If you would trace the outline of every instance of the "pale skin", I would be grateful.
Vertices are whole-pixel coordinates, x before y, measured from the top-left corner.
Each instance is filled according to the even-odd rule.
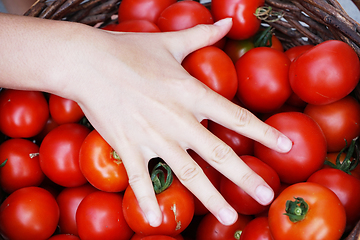
[[[186,149],[192,149],[219,171],[243,189],[261,204],[269,204],[274,196],[273,191],[263,180],[241,161],[234,151],[200,124],[201,119],[210,119],[253,139],[279,152],[289,152],[293,144],[287,137],[258,119],[251,113],[217,94],[187,73],[181,66],[182,60],[190,53],[202,47],[213,44],[224,36],[230,30],[232,23],[231,19],[225,19],[213,25],[201,25],[183,31],[167,33],[114,33],[75,23],[48,20],[4,14],[0,14],[0,23],[2,27],[0,33],[0,86],[7,88],[42,91],[56,94],[73,100],[78,103],[93,126],[118,153],[122,159],[128,174],[129,182],[135,193],[139,204],[150,224],[155,227],[161,224],[162,216],[152,186],[147,167],[148,161],[154,157],[160,157],[165,160],[183,184],[226,226],[236,222],[237,213],[213,186],[200,168],[187,153]]]

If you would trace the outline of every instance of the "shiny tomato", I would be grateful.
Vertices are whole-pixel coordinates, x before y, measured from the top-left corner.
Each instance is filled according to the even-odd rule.
[[[14,191],[23,187],[34,186],[39,186],[43,180],[45,175],[42,171],[40,166],[38,152],[39,154],[39,147],[34,143],[28,140],[24,139],[10,139],[3,142],[0,146],[0,162],[6,161],[5,165],[0,168],[0,183],[1,187],[5,192],[10,193],[14,192]]]
[[[10,194],[0,206],[0,231],[2,236],[6,239],[31,239],[46,240],[55,232],[59,217],[59,208],[54,197],[45,189],[37,187],[24,187]]]
[[[339,240],[344,232],[346,220],[346,216],[344,208],[338,197],[329,189],[317,183],[305,182],[291,185],[282,192],[274,201],[271,205],[268,213],[269,225],[272,236],[277,240],[306,240],[310,239],[315,240]]]
[[[210,88],[221,95],[230,100],[234,98],[237,90],[238,81],[235,67],[232,61],[228,55],[222,50],[216,47],[212,46],[208,46],[195,51],[190,54],[183,60],[182,65],[185,69],[190,74],[202,82]]]
[[[292,149],[287,153],[280,153],[265,146],[257,142],[254,143],[254,155],[266,163],[277,172],[282,182],[290,184],[296,183],[302,181],[306,181],[310,175],[322,167],[325,158],[327,153],[326,140],[324,135],[319,125],[311,118],[305,114],[298,112],[284,112],[273,115],[264,122],[275,128],[287,136],[293,143]]]
[[[158,26],[162,32],[172,31],[176,31],[185,29],[193,27],[199,24],[212,24],[214,23],[212,15],[210,11],[204,6],[200,3],[195,1],[181,1],[174,3],[162,11],[157,21]]]
[[[215,21],[217,21],[229,17],[233,18],[233,25],[231,29],[227,35],[230,38],[239,40],[244,39],[248,39],[256,34],[260,27],[261,21],[255,15],[256,11],[259,7],[264,5],[265,1],[263,0],[212,0],[211,5],[211,12],[213,15]]]
[[[271,234],[268,221],[268,217],[257,217],[248,223],[241,234],[240,239],[241,240],[274,240],[274,239]]]
[[[301,45],[292,47],[285,51],[285,53],[289,58],[292,62],[293,61],[299,56],[303,53],[305,52],[314,46],[314,45],[309,44],[307,45]]]
[[[43,93],[36,91],[27,91],[7,89],[3,89],[0,93],[0,131],[11,138],[28,138],[37,135],[44,127],[49,116],[49,109],[48,104]]]
[[[81,239],[77,236],[69,234],[57,234],[59,235],[55,235],[49,238],[48,240],[79,240]]]
[[[278,50],[282,52],[284,52],[284,50],[283,46],[281,42],[276,36],[277,35],[272,35],[271,39],[272,43],[271,48]]]
[[[41,168],[46,176],[55,183],[65,187],[71,187],[80,186],[86,183],[87,181],[80,169],[79,162],[79,154],[82,143],[87,135],[89,134],[90,130],[84,126],[76,123],[70,123],[66,124],[63,124],[57,127],[47,134],[41,143],[39,151],[40,163]]]
[[[117,24],[113,29],[113,31],[126,32],[160,32],[160,30],[156,24],[147,20],[142,20],[139,19],[135,20],[129,20],[123,21]]]
[[[79,159],[79,163],[81,171],[87,180],[95,187],[103,191],[112,192],[120,192],[125,190],[128,185],[128,177],[123,163],[119,156],[115,151],[101,136],[95,129],[84,139],[80,149]]]
[[[50,115],[44,127],[41,131],[41,132],[37,134],[37,135],[32,138],[35,143],[39,145],[40,145],[44,137],[52,130],[58,126],[59,126],[59,123],[58,125]]]
[[[226,40],[225,44],[223,48],[224,52],[231,58],[234,64],[236,63],[236,61],[248,51],[254,48],[254,45],[252,41],[248,39],[240,40],[236,40],[228,38],[226,38]]]
[[[358,56],[350,46],[344,42],[337,40],[328,40],[311,48],[311,49],[302,54],[292,62],[289,72],[289,78],[292,89],[305,102],[317,105],[328,104],[337,101],[351,93],[358,83],[360,75],[360,64]]]
[[[85,116],[82,110],[78,104],[74,101],[70,99],[63,98],[59,96],[52,94],[50,94],[49,99],[49,108],[51,116],[56,123],[59,124],[70,123],[74,123],[78,122]]]
[[[78,232],[80,239],[85,240],[126,240],[130,239],[134,232],[130,228],[125,220],[122,209],[123,198],[120,193],[112,193],[100,191],[95,191],[95,192],[88,194],[79,204],[76,214],[76,221],[78,228]]]
[[[185,239],[180,235],[175,236],[177,237],[172,237],[164,235],[156,235],[146,236],[142,236],[140,235],[135,233],[130,240],[181,240]]]

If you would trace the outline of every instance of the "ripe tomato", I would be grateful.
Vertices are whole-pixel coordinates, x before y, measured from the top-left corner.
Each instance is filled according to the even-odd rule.
[[[233,25],[231,29],[227,35],[230,38],[239,40],[244,39],[248,39],[256,34],[260,27],[261,21],[255,15],[256,9],[264,5],[265,1],[263,0],[212,0],[211,7],[211,12],[216,22],[217,21],[228,17],[232,17],[233,21]]]
[[[278,50],[282,52],[284,52],[284,50],[283,46],[281,42],[276,36],[277,35],[272,35],[271,39],[272,43],[271,48]]]
[[[342,164],[345,159],[347,154],[345,152],[339,153],[341,152],[335,152],[331,153],[328,153],[326,157],[326,161],[328,161],[336,165],[336,161],[339,154],[340,154],[339,160],[340,164],[341,162]],[[360,180],[360,164],[358,164],[354,169],[350,171],[351,175]],[[330,166],[324,164],[323,168],[330,168]],[[355,159],[354,158],[350,158],[350,161],[355,161]]]
[[[48,240],[80,240],[80,238],[74,235],[68,234],[57,234],[59,235],[55,235],[49,238]]]
[[[311,49],[302,54],[292,62],[289,72],[289,78],[292,89],[301,99],[308,103],[316,105],[329,104],[347,96],[356,86],[359,80],[360,74],[360,64],[358,56],[350,46],[344,42],[337,40],[329,40],[311,48]]]
[[[0,131],[11,138],[29,138],[34,136],[40,132],[44,127],[49,116],[49,109],[48,104],[42,92],[34,91],[27,91],[7,89],[3,89],[0,93]]]
[[[236,94],[238,82],[235,67],[232,61],[228,55],[222,50],[216,47],[212,46],[208,46],[195,51],[190,54],[183,60],[182,65],[188,73],[202,82],[210,88],[221,95],[230,100],[232,100]]]
[[[237,96],[241,102],[245,105],[245,107],[252,111],[261,113],[274,111],[282,106],[292,93],[288,78],[288,72],[290,64],[290,61],[283,52],[267,47],[257,47],[246,52],[235,64],[239,83],[238,87]]]
[[[225,44],[223,48],[224,52],[230,57],[234,64],[236,63],[236,61],[248,51],[254,48],[254,45],[252,41],[248,39],[240,40],[236,40],[228,38],[226,38],[226,40]]]
[[[180,235],[175,236],[177,237],[172,237],[164,235],[159,235],[143,236],[139,235],[135,233],[130,240],[184,240],[184,238]]]
[[[301,45],[292,47],[285,51],[285,54],[289,57],[290,61],[294,61],[297,57],[308,50],[314,46],[314,45],[309,44],[307,45]]]
[[[349,142],[353,139],[360,135],[360,105],[358,101],[354,98],[350,96],[346,96],[346,97],[337,101],[328,104],[320,105],[308,104],[305,108],[303,112],[313,118],[320,126],[323,131],[327,141],[327,148],[328,152],[338,152],[346,146],[346,141]]]
[[[344,232],[346,219],[345,211],[338,197],[329,189],[319,184],[308,182],[304,182],[291,185],[282,192],[273,202],[270,207],[268,215],[270,231],[275,240],[306,240],[310,239],[315,240],[339,240]],[[295,217],[290,219],[290,217],[283,213],[287,213]]]
[[[95,187],[103,191],[110,192],[120,192],[125,190],[128,185],[128,177],[124,166],[119,156],[115,151],[101,136],[95,129],[84,139],[80,149],[79,159],[79,163],[80,169],[86,179]]]
[[[133,234],[133,232],[129,227],[124,217],[122,209],[123,198],[120,193],[112,193],[100,191],[95,191],[95,192],[88,194],[79,204],[76,214],[76,221],[78,228],[78,233],[81,240],[95,240],[99,239],[114,240],[129,240]]]
[[[162,11],[169,6],[178,0],[122,0],[118,10],[118,18],[120,22],[131,20],[146,20],[151,22],[156,23]]]
[[[241,234],[240,239],[241,240],[274,240],[274,239],[271,234],[269,226],[268,217],[257,217],[248,223]]]
[[[0,163],[7,159],[6,164],[0,168],[0,184],[2,188],[5,192],[10,193],[14,192],[14,191],[23,187],[34,186],[39,186],[43,180],[45,176],[41,169],[38,156],[39,148],[36,144],[28,140],[24,139],[10,139],[3,142],[0,146]]]
[[[80,121],[84,116],[84,114],[82,110],[78,104],[74,101],[70,99],[63,98],[59,96],[52,94],[50,94],[49,99],[49,107],[50,113],[54,121],[58,124],[71,123],[75,123]]]
[[[243,190],[226,177],[223,175],[220,184],[220,192],[226,200],[238,213],[246,215],[253,215],[258,214],[266,210],[268,206],[261,205]],[[278,174],[268,165],[259,159],[249,155],[241,156],[241,159],[256,173],[265,180],[269,186],[273,189],[275,195],[277,194],[280,188],[280,180]]]
[[[147,20],[143,20],[138,19],[134,20],[129,20],[123,21],[117,24],[113,29],[113,31],[126,32],[160,32],[160,30],[156,24]]]
[[[50,115],[44,127],[41,131],[41,132],[37,134],[37,135],[32,138],[35,143],[39,145],[40,145],[44,137],[52,130],[58,126],[59,126],[59,123],[58,125]]]
[[[37,187],[26,187],[19,189],[9,195],[0,206],[0,232],[5,239],[31,239],[46,240],[55,232],[59,217],[59,208],[53,196],[45,189]]]
[[[195,1],[180,1],[172,4],[162,11],[157,21],[158,26],[162,32],[171,31],[176,31],[185,29],[193,27],[199,24],[212,24],[214,23],[211,12],[204,6],[200,3]]]
[[[55,183],[65,187],[70,187],[81,186],[87,182],[80,169],[79,162],[79,153],[81,145],[87,135],[89,134],[90,130],[84,126],[76,123],[69,123],[67,124],[63,124],[57,127],[47,134],[41,143],[39,151],[40,163],[41,168],[46,176]]]
[[[273,115],[264,122],[280,131],[293,141],[292,149],[287,153],[279,153],[257,142],[254,143],[254,155],[274,169],[278,174],[282,182],[290,184],[296,183],[302,181],[306,181],[311,174],[321,168],[327,153],[326,142],[325,136],[317,123],[311,118],[303,113],[295,112],[284,112]]]

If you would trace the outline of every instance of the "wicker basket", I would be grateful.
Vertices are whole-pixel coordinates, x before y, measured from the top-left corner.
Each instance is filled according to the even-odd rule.
[[[326,40],[333,39],[337,39],[345,42],[351,46],[360,58],[360,24],[351,18],[336,0],[265,0],[266,6],[270,6],[272,10],[263,21],[263,25],[270,25],[275,29],[274,33],[282,42],[285,50],[293,46],[308,44],[318,44]],[[78,22],[96,27],[102,27],[112,23],[117,22],[117,13],[121,0],[39,0],[23,15],[48,19]],[[353,230],[347,237],[346,240],[360,240],[360,221]],[[360,102],[360,83],[354,91],[354,95]],[[356,6],[360,9],[360,0],[352,0]],[[275,13],[282,12],[281,19]],[[205,6],[211,8],[208,2]],[[279,18],[274,21],[274,18]]]

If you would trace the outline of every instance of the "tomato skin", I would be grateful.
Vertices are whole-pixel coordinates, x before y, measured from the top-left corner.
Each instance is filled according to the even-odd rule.
[[[0,162],[3,162],[6,158],[7,160],[6,164],[0,168],[0,183],[1,187],[5,192],[10,193],[14,192],[14,191],[23,187],[34,186],[39,186],[42,182],[45,176],[41,169],[39,161],[39,156],[37,155],[30,156],[30,154],[37,154],[39,151],[39,147],[34,143],[28,140],[24,139],[10,139],[3,142],[0,146]]]
[[[80,238],[74,235],[68,234],[57,234],[59,235],[55,235],[49,238],[48,240],[80,240]]]
[[[159,227],[151,227],[139,206],[134,193],[130,185],[126,189],[124,195],[123,206],[124,216],[130,227],[135,233],[145,236],[152,235],[162,235],[175,236],[181,233],[190,223],[194,215],[194,202],[192,193],[185,188],[175,176],[174,177],[172,184],[164,191],[156,195],[158,203],[163,214],[163,220]],[[173,214],[175,210],[177,214]],[[174,215],[176,215],[176,220],[174,216]]]
[[[303,112],[313,118],[321,127],[325,135],[327,142],[327,146],[328,152],[338,152],[346,146],[346,141],[343,139],[346,139],[348,144],[353,139],[360,135],[360,105],[358,101],[354,98],[350,96],[346,96],[345,98],[339,100],[332,103],[322,105],[318,105],[308,104],[305,108]]]
[[[337,40],[328,40],[311,48],[311,49],[302,54],[293,61],[290,67],[289,74],[289,78],[292,89],[301,99],[308,103],[316,105],[329,104],[347,96],[356,86],[359,80],[360,74],[360,64],[358,56],[350,46],[344,42]]]
[[[257,217],[248,223],[241,234],[240,239],[241,240],[274,240],[274,239],[271,234],[268,221],[268,217]]]
[[[292,149],[287,153],[280,153],[270,149],[259,143],[255,142],[254,145],[254,155],[274,169],[278,174],[282,182],[291,184],[307,180],[310,175],[322,167],[325,158],[327,153],[326,140],[324,135],[319,125],[311,118],[305,114],[298,112],[284,112],[273,115],[264,122],[275,128],[287,136],[293,143]]]
[[[289,61],[294,61],[297,57],[313,47],[314,45],[309,44],[307,45],[301,45],[292,47],[285,51],[285,53],[288,57],[291,60]]]
[[[125,220],[122,209],[123,196],[119,193],[112,193],[100,191],[95,191],[95,192],[88,194],[79,204],[76,214],[76,223],[78,227],[78,233],[81,240],[95,240],[99,239],[116,240],[126,240],[130,239],[134,232],[130,228]]]
[[[345,211],[338,197],[329,189],[319,184],[308,182],[304,182],[291,185],[282,192],[273,202],[270,207],[268,216],[270,231],[275,240],[306,240],[310,239],[315,240],[339,240],[344,232],[346,219]],[[301,197],[305,200],[309,207],[309,210],[305,218],[301,221],[294,223],[290,221],[288,216],[284,215],[286,202],[288,200],[294,201],[294,197]]]
[[[125,190],[128,185],[128,178],[126,170],[121,160],[112,148],[101,136],[96,130],[91,131],[83,142],[80,149],[79,159],[79,163],[80,169],[87,181],[95,187],[103,191],[110,192],[120,192]]]
[[[79,162],[79,153],[81,145],[86,136],[89,134],[90,130],[84,126],[76,123],[70,123],[66,124],[63,124],[57,127],[47,134],[41,143],[39,151],[40,163],[41,168],[46,176],[55,183],[65,187],[71,187],[80,186],[86,183],[87,181],[80,169]]]
[[[48,104],[42,92],[34,91],[15,90],[9,89],[3,89],[0,93],[0,131],[12,138],[29,138],[38,134],[44,127],[49,116],[49,109]]]
[[[248,51],[254,48],[254,45],[252,41],[248,39],[240,40],[236,40],[228,38],[226,38],[226,41],[223,49],[226,54],[230,57],[234,64],[236,63],[236,61]]]
[[[241,102],[251,111],[261,113],[274,111],[282,106],[290,96],[292,92],[288,78],[288,74],[290,63],[290,61],[283,52],[267,47],[257,47],[246,52],[235,64],[238,78],[238,90],[236,95]]]
[[[257,18],[254,14],[257,8],[264,5],[265,1],[263,0],[212,0],[211,7],[211,12],[213,16],[215,21],[221,20],[222,18],[232,17],[233,21],[233,25],[231,29],[227,35],[227,37],[238,40],[247,39],[255,35],[259,29],[261,21]]]
[[[253,215],[258,214],[266,210],[268,206],[261,205],[243,190],[226,177],[223,175],[220,184],[220,192],[226,200],[238,213],[246,215]],[[276,196],[280,188],[280,180],[278,174],[269,166],[265,163],[259,159],[253,156],[249,155],[239,156],[252,170],[264,179],[273,190]]]
[[[130,240],[183,240],[183,239],[181,235],[179,235],[176,237],[172,237],[164,235],[158,235],[144,236],[146,237],[136,234],[134,234]]]
[[[202,82],[210,88],[221,95],[230,100],[234,99],[237,89],[238,81],[235,67],[229,56],[222,50],[216,47],[212,46],[208,46],[195,51],[190,54],[183,60],[182,65],[188,73]]]
[[[85,116],[82,110],[78,104],[74,101],[70,99],[68,99],[52,94],[50,94],[49,99],[49,109],[51,116],[56,123],[60,125],[60,124],[69,123],[74,123],[78,122]]]
[[[113,31],[126,32],[160,32],[160,30],[156,24],[147,20],[128,20],[118,23],[113,29]]]
[[[43,240],[47,239],[55,232],[59,217],[59,208],[53,196],[45,189],[37,187],[24,187],[10,194],[9,197],[4,200],[0,207],[0,233],[7,239],[17,240],[24,239],[36,239]]]
[[[175,31],[181,30],[193,27],[199,24],[212,24],[214,23],[212,15],[210,11],[204,6],[200,3],[195,1],[190,1],[179,1],[172,4],[162,11],[157,21],[157,25],[162,32]]]

